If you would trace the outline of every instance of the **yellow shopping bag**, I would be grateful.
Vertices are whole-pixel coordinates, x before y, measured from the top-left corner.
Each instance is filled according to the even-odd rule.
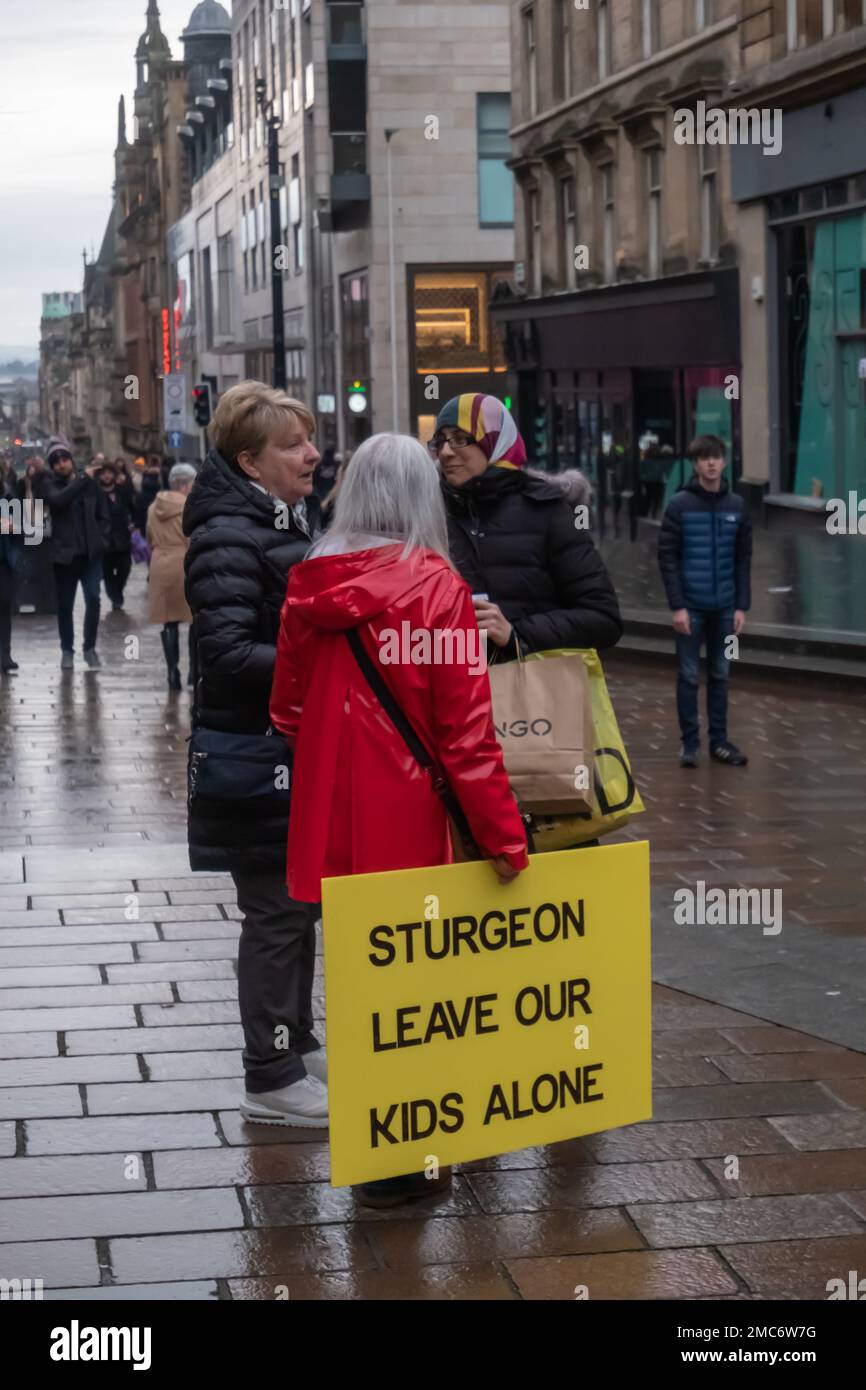
[[[601,662],[596,649],[559,649],[528,654],[526,660],[578,653],[583,657],[588,673],[593,727],[593,745],[595,762],[592,809],[588,815],[551,816],[539,815],[531,817],[530,826],[536,852],[547,852],[571,848],[611,833],[626,824],[632,816],[644,811],[645,807],[637,790],[608,690]]]

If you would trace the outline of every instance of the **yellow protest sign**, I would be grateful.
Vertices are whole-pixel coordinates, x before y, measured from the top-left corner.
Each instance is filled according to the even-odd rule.
[[[651,1003],[648,844],[635,842],[532,856],[529,868],[508,886],[501,886],[487,863],[472,863],[330,879],[322,884],[332,1183],[339,1186],[423,1170],[557,1141],[645,1119],[651,1115]]]

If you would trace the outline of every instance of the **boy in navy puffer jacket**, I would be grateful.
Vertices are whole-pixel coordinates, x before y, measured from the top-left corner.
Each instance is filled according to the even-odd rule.
[[[727,714],[730,638],[741,634],[750,604],[750,575],[752,544],[751,521],[742,498],[730,491],[722,476],[726,464],[724,442],[714,435],[696,437],[688,451],[695,470],[692,480],[674,496],[665,513],[659,536],[658,554],[662,576],[673,617],[678,662],[677,707],[682,737],[681,767],[697,767],[700,738],[698,702],[701,645],[706,642],[708,674],[707,706],[711,758],[735,766],[745,765],[749,759],[727,739]]]

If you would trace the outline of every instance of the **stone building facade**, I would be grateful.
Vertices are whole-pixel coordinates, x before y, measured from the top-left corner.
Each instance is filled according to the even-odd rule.
[[[351,447],[372,431],[393,427],[428,433],[438,399],[464,389],[496,390],[505,379],[501,335],[491,326],[489,307],[498,279],[510,274],[513,261],[512,181],[507,171],[510,76],[509,6],[501,0],[442,0],[434,6],[401,0],[368,4],[331,0],[239,0],[232,10],[238,217],[234,260],[239,318],[224,346],[242,349],[244,374],[270,378],[273,351],[266,137],[261,101],[280,116],[281,209],[288,388],[310,401],[320,418],[321,442]]]
[[[735,479],[758,500],[791,501],[793,495],[841,487],[851,473],[842,458],[866,457],[865,393],[853,385],[861,360],[866,368],[866,273],[863,269],[865,7],[861,0],[591,0],[515,0],[511,7],[514,103],[512,167],[517,181],[517,255],[512,299],[495,310],[506,332],[511,387],[536,460],[554,470],[577,463],[591,473],[612,514],[655,519],[688,472],[687,443],[698,432],[719,433],[730,447]],[[836,288],[834,328],[818,312],[828,274]],[[817,386],[817,380],[832,357],[834,390]]]
[[[737,104],[779,110],[783,135],[779,156],[765,159],[753,145],[731,149],[733,195],[736,200],[741,272],[742,361],[744,381],[758,388],[743,392],[743,442],[749,477],[766,490],[768,519],[777,523],[826,524],[826,498],[866,492],[866,4],[861,0],[828,0],[823,4],[794,0],[743,0],[739,27],[741,67],[736,84]],[[851,582],[852,607],[860,601]]]
[[[187,72],[184,63],[173,59],[169,45],[161,29],[157,0],[148,0],[145,30],[137,45],[132,139],[128,139],[122,115],[115,159],[114,211],[118,252],[113,264],[115,345],[122,370],[116,377],[119,394],[115,398],[124,450],[134,455],[163,451],[162,379],[171,369],[171,294],[166,245],[168,227],[177,220],[188,194],[189,168],[176,133],[186,111]]]
[[[687,442],[695,433],[711,431],[726,438],[739,472],[739,303],[736,218],[726,147],[681,139],[708,108],[718,107],[740,63],[737,0],[597,0],[581,9],[571,0],[524,0],[511,6],[514,104],[512,165],[517,183],[517,247],[513,297],[494,311],[504,327],[518,416],[537,464],[554,469],[578,465],[591,475],[618,522],[625,501],[633,517],[656,518],[684,475]]]

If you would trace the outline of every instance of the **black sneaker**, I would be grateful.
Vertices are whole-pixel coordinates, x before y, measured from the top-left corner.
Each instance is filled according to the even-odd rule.
[[[680,754],[680,766],[683,768],[696,768],[699,763],[699,750],[690,748],[683,747]]]
[[[354,1190],[360,1205],[372,1208],[382,1209],[416,1201],[436,1195],[447,1195],[451,1188],[452,1177],[450,1168],[442,1168],[438,1178],[428,1179],[424,1173],[417,1173],[381,1180],[375,1180],[361,1185]]]
[[[725,742],[711,747],[710,755],[714,760],[734,766],[746,766],[749,758],[730,742]]]
[[[7,674],[15,672],[19,670],[19,665],[12,659],[11,655],[5,655],[0,662],[0,670],[3,674]]]

